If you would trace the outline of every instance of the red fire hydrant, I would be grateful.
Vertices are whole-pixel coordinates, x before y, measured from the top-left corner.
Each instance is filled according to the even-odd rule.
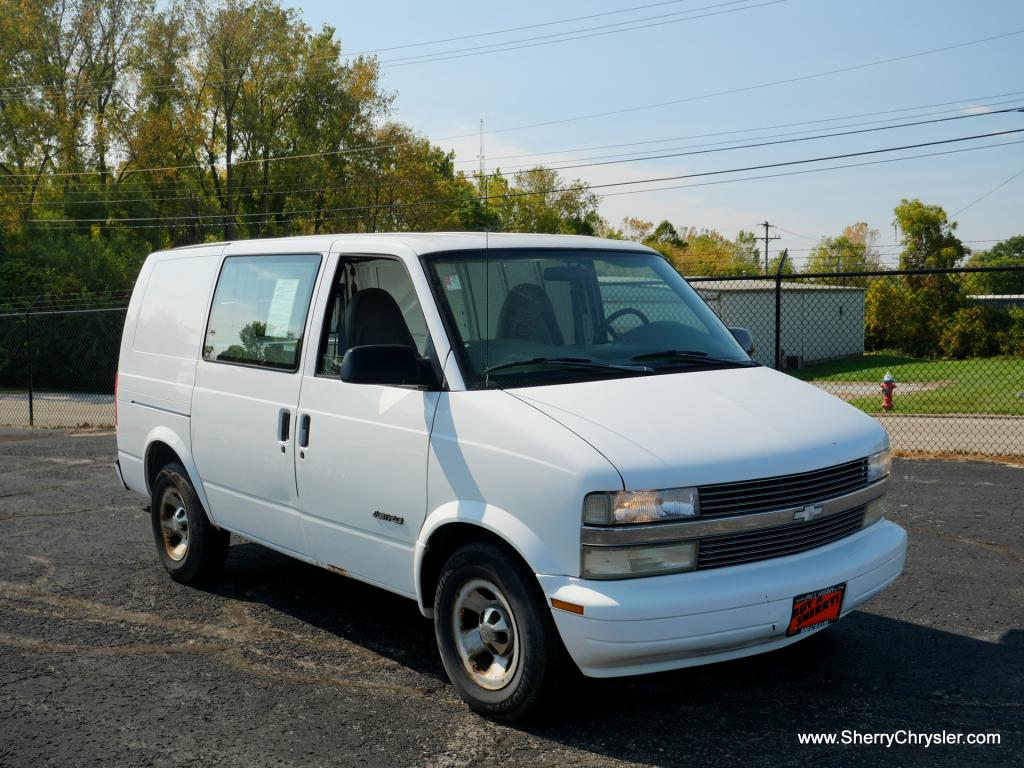
[[[882,400],[882,410],[889,411],[893,409],[893,394],[896,386],[893,374],[888,371],[884,376],[881,384]]]

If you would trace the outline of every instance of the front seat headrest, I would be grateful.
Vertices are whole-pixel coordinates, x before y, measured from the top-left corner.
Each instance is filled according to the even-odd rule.
[[[345,330],[347,347],[381,344],[398,344],[416,349],[416,344],[396,300],[385,290],[378,288],[365,288],[355,293],[345,312]]]
[[[530,341],[562,347],[564,340],[550,298],[541,286],[530,283],[521,283],[511,288],[502,305],[497,322],[497,337]]]

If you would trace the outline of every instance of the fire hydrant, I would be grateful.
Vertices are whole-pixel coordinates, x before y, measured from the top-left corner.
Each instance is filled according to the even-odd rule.
[[[884,376],[881,384],[882,400],[882,410],[889,411],[893,409],[893,394],[896,386],[893,374],[888,371]]]

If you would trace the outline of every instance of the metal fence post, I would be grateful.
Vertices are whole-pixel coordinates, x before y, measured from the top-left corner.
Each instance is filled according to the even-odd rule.
[[[29,416],[29,426],[34,427],[34,396],[33,373],[33,357],[31,325],[31,305],[25,313],[28,371],[28,394]]]
[[[774,366],[776,370],[782,369],[781,358],[782,354],[781,343],[781,308],[782,286],[782,271],[788,254],[788,250],[784,250],[781,255],[778,266],[775,278],[775,327]]]

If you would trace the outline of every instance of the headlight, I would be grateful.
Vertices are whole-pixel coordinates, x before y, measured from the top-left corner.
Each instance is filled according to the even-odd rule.
[[[884,496],[866,504],[862,528],[866,528],[881,520],[885,515],[887,511],[887,501]]]
[[[697,489],[691,487],[650,491],[625,491],[606,493],[590,493],[585,498],[583,508],[583,523],[593,525],[620,525],[690,519],[699,516],[699,502]]]
[[[619,547],[606,547],[584,546],[582,560],[583,578],[598,579],[617,579],[668,574],[693,570],[696,562],[697,544],[693,540],[668,544]]]
[[[868,481],[873,482],[882,479],[890,474],[892,461],[890,448],[871,455],[868,459]]]

